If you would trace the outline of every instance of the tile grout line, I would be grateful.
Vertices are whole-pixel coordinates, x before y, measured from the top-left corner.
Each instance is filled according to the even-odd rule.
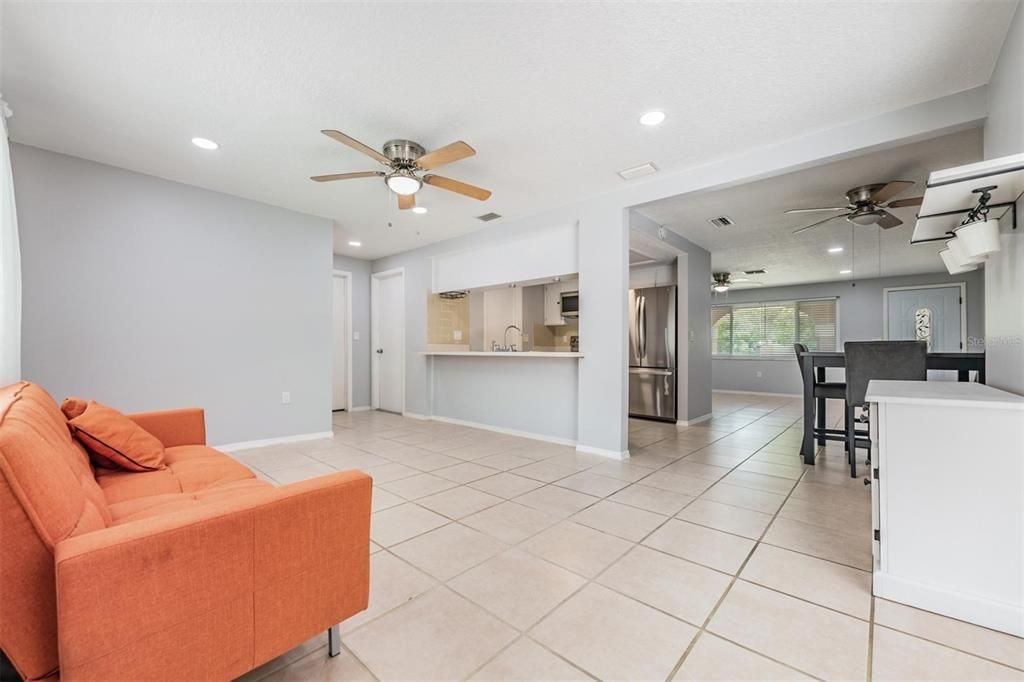
[[[760,545],[763,538],[771,527],[782,508],[789,499],[803,475],[802,474],[788,494],[782,504],[773,516],[771,522],[767,525],[759,538],[751,548],[724,591],[705,619],[699,630],[698,634],[684,652],[670,673],[669,679],[675,676],[682,667],[700,635],[706,631],[715,636],[722,636],[708,630],[708,627],[721,606],[731,592],[733,587],[740,578],[741,574]],[[754,652],[789,668],[805,674],[809,674],[791,665],[775,659],[760,652]]]

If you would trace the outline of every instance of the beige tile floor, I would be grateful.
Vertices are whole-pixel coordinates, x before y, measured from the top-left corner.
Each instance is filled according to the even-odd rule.
[[[572,448],[457,426],[370,412],[334,415],[334,438],[240,452],[235,455],[266,479],[282,484],[339,469],[360,468],[375,477],[370,608],[342,625],[343,653],[332,660],[326,656],[326,635],[319,636],[246,676],[247,680],[609,680],[866,680],[1024,680],[1024,640],[871,597],[870,488],[849,478],[842,447],[820,448],[815,467],[805,467],[797,455],[801,433],[799,400],[740,394],[717,394],[712,420],[689,428],[630,420],[630,462],[622,463],[576,454]]]

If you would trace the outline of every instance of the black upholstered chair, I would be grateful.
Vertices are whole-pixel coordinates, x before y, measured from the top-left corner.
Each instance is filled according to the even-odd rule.
[[[826,399],[846,400],[846,384],[841,382],[815,382],[813,386],[813,394],[815,401],[815,416],[814,435],[819,445],[824,445],[827,440],[839,440],[846,441],[846,423],[843,430],[835,429],[827,429],[826,424]],[[794,348],[802,379],[806,380],[804,366],[800,356],[808,350],[805,344],[799,343],[794,343]]]
[[[927,347],[924,341],[874,341],[869,342],[848,342],[844,345],[846,374],[846,438],[851,477],[856,477],[856,447],[868,448],[870,457],[871,441],[867,438],[860,438],[864,434],[855,430],[854,408],[865,407],[865,396],[870,380],[898,380],[927,381]]]

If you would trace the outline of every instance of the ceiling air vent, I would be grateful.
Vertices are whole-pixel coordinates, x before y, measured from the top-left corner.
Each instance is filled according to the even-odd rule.
[[[490,212],[476,217],[478,218],[476,219],[486,222],[492,221],[497,219],[501,217],[501,215],[493,212]]]
[[[720,216],[707,219],[707,221],[715,227],[720,228],[732,226],[735,224],[733,220],[728,217],[723,215],[724,216]]]
[[[652,162],[648,162],[639,166],[619,170],[617,174],[625,180],[630,180],[656,173],[658,169]]]
[[[749,275],[765,274],[766,270],[762,268],[763,269],[748,270],[744,271],[744,274]]]

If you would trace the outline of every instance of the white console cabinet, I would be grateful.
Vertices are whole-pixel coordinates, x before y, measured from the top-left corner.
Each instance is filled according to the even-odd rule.
[[[875,533],[873,583],[874,595],[1019,636],[1024,636],[1024,398],[977,383],[940,382],[872,381],[866,395],[870,408],[872,510]]]

